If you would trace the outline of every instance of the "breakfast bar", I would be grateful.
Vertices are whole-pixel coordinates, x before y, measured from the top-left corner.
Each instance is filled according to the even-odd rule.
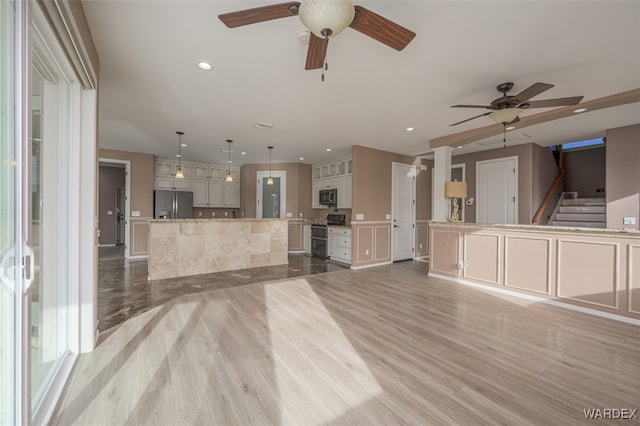
[[[154,280],[258,267],[288,264],[287,250],[288,242],[288,223],[286,219],[149,219],[149,246],[148,279]]]

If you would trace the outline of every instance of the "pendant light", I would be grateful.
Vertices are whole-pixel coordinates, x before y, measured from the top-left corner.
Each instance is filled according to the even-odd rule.
[[[179,131],[175,132],[177,133],[179,137],[178,154],[177,156],[179,160],[179,163],[178,168],[175,174],[175,178],[182,179],[184,178],[184,174],[182,170],[181,169],[181,147],[182,145],[181,138],[184,133],[185,132]]]
[[[274,181],[271,175],[271,169],[272,161],[271,163],[272,157],[271,157],[273,146],[268,146],[269,152],[269,176],[266,182],[267,185],[274,185]]]
[[[230,157],[231,153],[231,144],[233,141],[229,139],[227,139],[228,147],[228,170],[227,174],[225,178],[225,183],[231,183],[233,182],[233,178],[230,171],[230,167],[231,161]]]

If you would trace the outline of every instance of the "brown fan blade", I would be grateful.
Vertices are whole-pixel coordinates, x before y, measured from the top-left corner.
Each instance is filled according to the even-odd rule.
[[[350,25],[350,27],[378,41],[399,51],[403,50],[410,41],[415,37],[415,33],[375,13],[361,6],[354,6],[356,12],[354,20]]]
[[[544,100],[527,102],[529,108],[538,108],[551,107],[564,106],[575,105],[579,103],[583,98],[583,96],[572,97],[560,98]]]
[[[516,123],[520,121],[520,119],[517,115],[516,118],[510,122],[508,123],[505,124],[507,125],[511,125]]]
[[[324,64],[325,56],[328,44],[328,39],[323,39],[316,36],[312,33],[310,33],[307,55],[306,59],[305,70],[317,69],[322,68]]]
[[[232,28],[291,16],[297,15],[297,12],[300,2],[286,2],[288,3],[283,3],[265,6],[228,13],[219,15],[218,17],[227,27]]]
[[[491,106],[487,105],[453,105],[452,108],[478,108],[491,109],[495,109]]]
[[[450,126],[454,126],[477,118],[489,115],[493,111],[491,111],[469,118],[464,120],[450,125]]]
[[[525,89],[518,94],[513,97],[522,103],[535,96],[547,90],[551,89],[555,85],[551,84],[542,83],[538,82]]]

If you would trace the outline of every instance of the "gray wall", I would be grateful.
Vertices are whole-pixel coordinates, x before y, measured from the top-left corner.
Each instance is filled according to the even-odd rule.
[[[606,130],[606,192],[607,214],[607,228],[614,229],[624,228],[639,229],[640,213],[640,124]],[[634,217],[637,224],[623,226],[623,217]]]
[[[603,145],[602,147],[568,151],[564,153],[564,166],[566,172],[564,182],[565,191],[570,192],[577,192],[579,198],[594,198],[605,197],[605,192],[598,193],[596,189],[600,188],[604,190],[605,186],[606,154],[606,149]]]

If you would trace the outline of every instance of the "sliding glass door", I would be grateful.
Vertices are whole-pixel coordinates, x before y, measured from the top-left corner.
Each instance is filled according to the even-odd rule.
[[[18,199],[16,191],[17,163],[16,153],[15,115],[17,94],[15,88],[16,44],[16,1],[1,1],[0,6],[0,61],[3,65],[0,69],[0,349],[0,423],[5,424],[18,424],[20,421],[17,395],[20,391],[19,343],[19,322],[18,317],[20,299],[19,284],[19,257],[17,225]]]

